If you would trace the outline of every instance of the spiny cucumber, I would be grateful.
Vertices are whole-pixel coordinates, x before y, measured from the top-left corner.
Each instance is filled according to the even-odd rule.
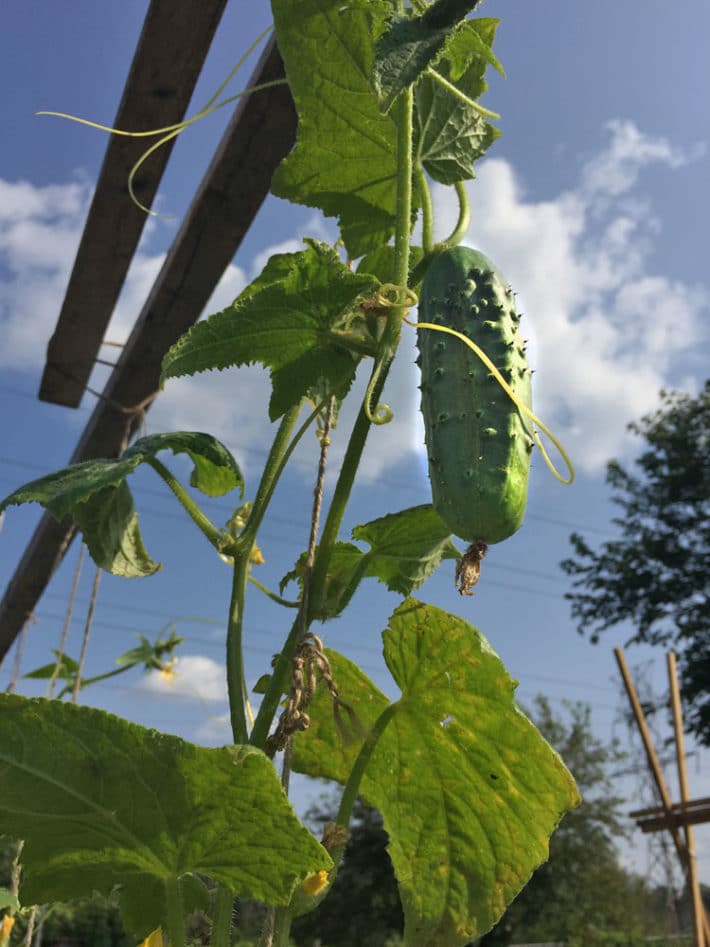
[[[514,533],[522,524],[526,504],[532,442],[530,425],[490,371],[463,341],[449,334],[423,328],[418,330],[419,362],[421,370],[421,406],[424,422],[433,505],[453,533],[472,544],[457,571],[460,592],[467,595],[478,577],[480,562],[488,544],[500,542]],[[531,374],[525,355],[525,346],[518,330],[520,320],[512,290],[496,267],[481,252],[461,246],[439,253],[426,272],[420,295],[419,320],[456,330],[477,344],[494,364],[520,401],[531,410]]]

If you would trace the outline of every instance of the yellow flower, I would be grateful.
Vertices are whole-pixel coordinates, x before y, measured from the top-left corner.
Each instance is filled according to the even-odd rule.
[[[163,947],[162,929],[159,927],[150,934],[138,947]]]
[[[322,891],[328,884],[328,871],[322,870],[318,872],[308,875],[302,883],[302,887],[305,892],[310,895],[315,895]]]
[[[159,671],[159,675],[160,679],[166,681],[168,685],[172,686],[176,676],[175,666],[178,660],[174,658],[167,662],[163,663]],[[148,947],[154,947],[151,943]]]
[[[6,913],[0,922],[0,944],[4,945],[9,942],[10,935],[15,922],[15,918]]]
[[[250,554],[250,561],[252,564],[259,565],[264,564],[265,560],[262,553],[260,548],[255,544]]]

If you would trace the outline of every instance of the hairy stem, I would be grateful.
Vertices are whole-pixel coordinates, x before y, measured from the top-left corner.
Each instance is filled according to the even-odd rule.
[[[289,608],[297,608],[301,605],[299,601],[293,601],[285,599],[272,591],[266,586],[249,574],[248,581],[251,583],[270,599],[281,606]]]
[[[470,225],[470,205],[465,184],[462,180],[454,184],[459,204],[459,214],[457,222],[451,234],[444,240],[435,244],[430,253],[426,253],[415,266],[410,275],[410,284],[412,289],[416,289],[421,282],[426,271],[436,255],[461,243]]]
[[[317,603],[324,587],[327,570],[363,452],[371,424],[369,417],[369,404],[376,404],[383,389],[400,334],[403,311],[402,307],[392,307],[382,337],[380,363],[374,370],[379,372],[374,386],[368,388],[366,398],[354,426],[325,523],[312,574],[310,620],[313,613],[313,603]],[[409,88],[398,99],[397,184],[395,246],[395,257],[392,281],[395,285],[406,286],[408,278],[411,223],[413,103],[413,92]]]
[[[210,947],[230,947],[234,899],[232,893],[226,888],[220,885],[216,889],[212,928],[210,943]]]
[[[306,627],[311,624],[324,588],[327,571],[371,425],[368,415],[368,404],[363,402],[350,438],[316,554],[312,571]],[[411,155],[413,96],[409,89],[400,98],[399,110],[397,200],[397,223],[395,237],[395,264],[392,282],[403,287],[407,284],[409,260],[409,246],[411,226],[411,195],[412,161]],[[259,710],[249,742],[263,750],[281,698],[288,688],[290,666],[301,631],[301,623],[297,617],[284,644]],[[393,355],[401,326],[402,310],[394,306],[383,335],[384,346],[390,346]],[[375,386],[366,394],[366,402],[375,403],[383,390],[392,357],[383,362]]]
[[[181,484],[168,468],[155,458],[150,458],[147,462],[159,475],[172,491],[193,521],[208,540],[217,550],[221,550],[225,544],[225,536],[200,509]]]
[[[436,250],[439,246],[442,249],[457,246],[465,236],[470,224],[470,205],[467,190],[463,181],[459,181],[454,184],[459,204],[459,214],[457,222],[454,229],[451,233],[441,244],[437,244]]]
[[[433,210],[431,194],[425,174],[421,165],[418,161],[414,170],[422,206],[422,247],[425,255],[432,252],[434,243],[433,230]]]
[[[288,441],[299,415],[301,404],[288,410],[283,418],[270,452],[252,507],[246,526],[238,541],[242,550],[249,554],[255,540],[257,532],[265,514],[281,475],[293,452],[301,439],[322,409],[322,404],[316,407],[306,419],[288,444]]]
[[[166,880],[167,910],[167,931],[170,947],[185,947],[185,920],[179,883],[177,879]]]
[[[492,110],[488,109],[469,97],[433,68],[429,67],[425,72],[456,98],[475,111],[482,116],[496,120],[500,119],[500,115]]]
[[[247,579],[250,565],[248,556],[240,555],[234,559],[232,586],[226,647],[226,665],[231,724],[234,743],[238,745],[245,744],[248,739],[248,730],[245,705],[247,698],[243,653],[243,620]]]

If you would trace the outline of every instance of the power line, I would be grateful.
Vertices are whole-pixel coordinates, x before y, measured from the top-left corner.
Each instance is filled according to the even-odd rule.
[[[563,528],[589,533],[594,533],[607,536],[612,535],[610,530],[588,525],[581,525],[565,520],[534,513],[528,512],[525,517]],[[54,472],[49,468],[28,462],[0,456],[0,464],[36,471],[42,474],[48,474]],[[405,490],[420,494],[424,491],[418,487],[414,487],[411,482],[397,480],[390,477],[380,477],[378,482],[399,490]],[[136,492],[140,495],[147,495],[166,498],[167,494],[163,491],[141,486]],[[266,456],[268,452],[263,449],[253,447],[241,448],[244,452]],[[204,506],[222,509],[218,501],[212,500],[204,500]],[[225,507],[224,510],[229,516],[233,509]],[[15,482],[2,476],[2,482]]]

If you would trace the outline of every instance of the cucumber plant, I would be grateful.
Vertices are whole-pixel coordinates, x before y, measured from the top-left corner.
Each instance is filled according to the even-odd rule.
[[[271,371],[269,414],[276,431],[260,480],[249,488],[229,450],[208,433],[180,432],[142,437],[117,458],[92,460],[25,484],[1,505],[38,502],[58,519],[72,515],[96,564],[126,578],[151,575],[160,567],[146,550],[127,478],[141,463],[152,467],[233,573],[225,644],[233,745],[213,750],[146,729],[90,707],[0,695],[0,832],[22,841],[22,906],[118,889],[125,926],[138,939],[184,947],[186,913],[200,911],[210,916],[215,947],[229,945],[233,897],[256,899],[268,906],[262,944],[287,945],[291,920],[326,897],[342,855],[352,808],[358,793],[382,811],[405,914],[405,942],[412,947],[458,947],[480,936],[493,925],[548,853],[548,838],[565,812],[580,801],[572,776],[514,701],[515,684],[480,631],[463,619],[412,597],[443,560],[459,558],[451,533],[478,544],[499,541],[521,525],[533,424],[528,375],[517,337],[515,308],[505,283],[491,264],[472,250],[454,249],[468,229],[465,181],[498,134],[481,102],[487,67],[501,68],[492,50],[497,20],[470,17],[477,0],[348,0],[272,0],[276,36],[300,119],[296,147],[275,173],[273,193],[337,217],[341,237],[335,248],[308,239],[302,251],[274,256],[230,307],[193,327],[163,359],[163,380],[258,362]],[[307,550],[284,579],[299,583],[296,603],[268,594],[295,612],[275,665],[259,680],[259,711],[251,718],[244,674],[245,604],[260,530],[281,475],[305,432],[316,426],[320,436],[315,485],[322,487],[332,417],[363,362],[371,377],[319,530],[322,488],[317,489]],[[433,503],[389,514],[354,528],[350,543],[339,536],[367,437],[381,437],[390,410],[378,402],[421,280],[420,348]],[[402,696],[390,701],[354,663],[324,646],[312,625],[338,618],[361,583],[376,578],[401,597],[383,632],[383,657]],[[338,782],[344,787],[336,822],[319,841],[297,820],[272,761],[284,749],[284,785],[290,769]],[[216,526],[157,454],[186,454],[194,465],[189,485],[209,496],[239,494],[227,528]],[[461,211],[447,240],[435,245],[429,180],[455,188]],[[465,350],[475,344],[494,378]],[[411,245],[416,218],[421,219],[421,248]]]

